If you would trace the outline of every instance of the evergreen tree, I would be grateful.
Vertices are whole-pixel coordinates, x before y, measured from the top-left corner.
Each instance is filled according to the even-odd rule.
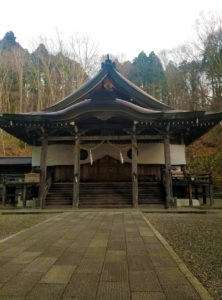
[[[165,82],[165,77],[163,68],[160,60],[156,54],[153,51],[149,54],[148,59],[148,68],[147,79],[149,83],[158,83],[160,84]]]
[[[167,100],[167,95],[168,95],[165,75],[164,72],[163,67],[159,58],[153,51],[147,56],[145,52],[142,51],[133,61],[131,74],[129,79],[149,93],[155,97],[159,99]]]
[[[148,58],[145,52],[144,53],[143,51],[139,53],[138,57],[134,58],[132,66],[132,71],[130,75],[130,79],[136,84],[141,87],[143,88],[147,85],[148,67],[149,69],[148,62]]]
[[[20,47],[19,43],[16,42],[16,38],[13,32],[12,31],[8,31],[10,32],[7,32],[2,40],[0,40],[0,49],[5,50],[9,50],[14,47]]]

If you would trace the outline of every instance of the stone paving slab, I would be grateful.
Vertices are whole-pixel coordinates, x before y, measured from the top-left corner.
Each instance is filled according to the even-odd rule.
[[[20,272],[3,286],[0,290],[0,296],[24,296],[30,291],[31,291],[34,286],[40,279],[42,275],[41,273],[32,273],[32,274],[25,272]]]
[[[166,298],[163,292],[133,292],[132,295],[132,300],[166,300]]]
[[[104,281],[115,281],[117,282],[128,281],[128,267],[126,262],[107,262],[109,263],[105,263],[103,268],[101,280]]]
[[[43,276],[40,282],[40,283],[57,284],[66,284],[69,282],[70,278],[76,267],[74,266],[63,266],[55,265]]]
[[[56,263],[56,264],[60,265],[64,265],[71,266],[69,265],[75,266],[79,264],[83,256],[83,254],[74,252],[67,250],[61,255],[61,256],[57,258]]]
[[[11,261],[12,263],[23,264],[27,264],[34,260],[37,257],[42,253],[40,252],[28,252],[26,251],[22,253],[16,257]]]
[[[147,255],[132,255],[128,256],[128,262],[129,270],[132,271],[146,271],[153,268],[152,262],[149,256]]]
[[[0,257],[0,265],[1,267],[6,263],[12,259],[9,257]]]
[[[176,267],[170,267],[166,268],[161,267],[160,269],[159,267],[155,270],[157,270],[157,274],[160,281],[163,286],[167,286],[171,285],[172,286],[187,285],[188,283],[187,279],[184,276],[180,270]]]
[[[0,282],[3,283],[7,282],[8,281],[12,278],[24,268],[24,265],[22,265],[11,263],[10,261],[2,266],[1,265],[0,272]]]
[[[171,256],[156,237],[153,231],[143,218],[141,212],[131,211],[120,211],[112,212],[104,210],[100,212],[81,211],[64,213],[50,220],[28,230],[0,244],[0,300],[128,300],[196,300],[200,297],[180,270]]]
[[[107,240],[99,239],[93,239],[89,245],[89,247],[107,247]]]
[[[101,282],[99,286],[98,293],[96,299],[99,300],[105,300],[103,299],[110,300],[129,300],[130,298],[130,290],[128,282]]]
[[[157,276],[155,272],[156,271],[149,270],[151,271],[146,270],[148,271],[134,271],[130,272],[130,282],[131,290],[134,292],[161,292],[162,290]]]
[[[84,298],[91,297],[95,297],[97,292],[97,289],[99,281],[99,275],[95,274],[83,274],[77,273],[72,276],[72,277],[64,293],[64,296],[81,297],[86,297]]]
[[[31,291],[26,297],[25,300],[46,300],[44,299],[51,300],[60,300],[64,291],[65,287],[65,285],[63,284],[50,284],[38,283]]]
[[[24,300],[24,297],[10,296],[1,296],[0,294],[0,300]]]
[[[109,249],[112,250],[126,250],[126,244],[125,242],[120,240],[121,241],[109,241],[108,246]]]
[[[40,272],[47,272],[50,267],[55,263],[56,259],[57,258],[51,257],[40,257],[38,258],[37,258],[24,269],[25,272],[29,272],[33,273]]]
[[[2,254],[3,258],[4,256],[9,257],[15,257],[22,253],[26,248],[27,247],[21,247],[17,246],[19,247],[12,247],[4,251]]]
[[[169,300],[173,300],[177,299],[182,300],[194,300],[199,299],[199,297],[195,290],[188,284],[187,285],[183,285],[175,286],[173,288],[169,286],[165,287],[164,290],[166,297]]]
[[[85,253],[85,257],[92,258],[94,258],[104,260],[105,255],[106,251],[106,248],[104,247],[90,247],[92,248],[88,248]]]
[[[100,274],[103,266],[103,261],[99,260],[93,259],[84,258],[80,263],[78,269],[77,268],[77,273],[84,273],[88,274],[92,273],[96,274]]]
[[[88,298],[82,297],[62,297],[62,300],[95,300],[95,298],[91,298],[87,297]]]
[[[120,262],[125,260],[126,258],[126,251],[122,250],[110,250],[108,249],[106,253],[105,260],[107,262]]]
[[[149,243],[147,244],[154,243],[159,243],[158,239],[154,236],[143,236],[142,238],[144,242],[145,243]]]
[[[40,256],[41,257],[53,257],[57,258],[61,256],[65,250],[61,248],[53,246],[50,246],[50,247],[44,250],[43,252],[39,252],[41,253]]]

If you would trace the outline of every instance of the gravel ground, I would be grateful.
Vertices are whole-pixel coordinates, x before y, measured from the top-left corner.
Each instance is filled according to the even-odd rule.
[[[0,215],[0,239],[6,238],[6,237],[11,235],[24,229],[28,228],[49,218],[53,217],[53,215],[51,214],[41,214],[31,215],[25,214],[27,215],[19,215],[13,214],[15,215]]]
[[[222,213],[216,215],[212,214],[203,215],[197,214],[146,214],[147,218],[164,237],[177,253],[184,261],[189,269],[200,281],[208,290],[215,299],[222,299]]]

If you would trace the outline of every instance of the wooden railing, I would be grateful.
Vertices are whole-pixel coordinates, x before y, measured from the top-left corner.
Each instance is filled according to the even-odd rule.
[[[210,184],[212,183],[212,176],[209,174],[192,174],[181,172],[172,172],[172,180],[175,181],[183,181],[190,182]]]
[[[52,174],[53,172],[52,171],[47,173],[47,177],[44,191],[43,200],[44,206],[45,204],[46,197],[52,184]]]
[[[11,183],[19,183],[24,182],[24,176],[25,178],[24,174],[1,174],[0,177],[0,183],[10,184]]]

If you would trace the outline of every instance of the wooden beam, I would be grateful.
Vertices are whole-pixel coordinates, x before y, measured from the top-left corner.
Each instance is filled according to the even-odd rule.
[[[122,135],[118,136],[82,136],[78,138],[82,141],[92,141],[109,140],[118,140],[116,141],[125,140],[131,140],[132,136],[130,135]],[[48,141],[73,141],[75,140],[75,136],[50,136],[52,137],[48,137]],[[162,140],[163,138],[163,136],[159,135],[138,135],[137,138],[137,140]]]
[[[121,135],[119,136],[86,136],[80,137],[80,140],[88,141],[101,140],[119,140],[117,141],[126,140],[131,140],[132,138],[132,136],[130,135]],[[163,136],[159,135],[137,135],[136,138],[136,140],[162,140],[163,138]]]
[[[78,207],[79,205],[79,198],[80,180],[80,150],[79,146],[80,144],[80,140],[78,136],[76,136],[75,140],[75,144],[74,161],[74,174],[73,191],[73,207]]]
[[[138,205],[138,170],[137,166],[138,162],[137,143],[137,139],[135,133],[132,137],[132,187],[133,203],[133,207],[137,207]]]
[[[170,149],[170,137],[167,135],[165,135],[164,138],[164,148],[165,166],[165,186],[166,202],[165,204],[166,208],[169,208],[170,203],[172,200],[173,195],[172,194],[172,183],[171,170],[171,166]]]
[[[45,194],[46,186],[47,168],[47,155],[48,143],[48,139],[46,138],[45,137],[42,141],[41,153],[40,162],[40,177],[39,194],[40,208],[43,209],[45,205]]]
[[[49,135],[48,140],[49,141],[73,141],[75,140],[75,136],[52,136],[50,137]]]
[[[23,191],[23,206],[25,209],[26,205],[27,191],[27,186],[28,185],[24,184]]]

